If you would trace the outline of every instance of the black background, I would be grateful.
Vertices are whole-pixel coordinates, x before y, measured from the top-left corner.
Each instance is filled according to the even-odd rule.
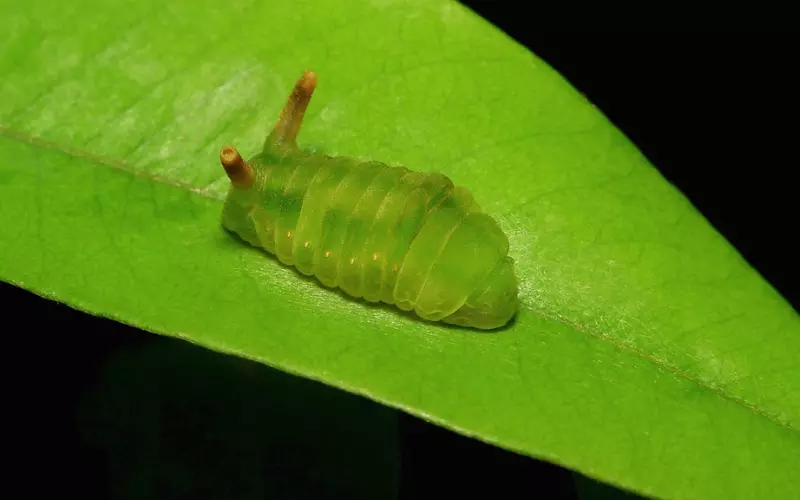
[[[794,172],[798,160],[783,153],[794,140],[792,83],[785,68],[788,58],[787,41],[776,35],[710,32],[682,33],[671,30],[536,32],[529,27],[534,23],[521,6],[491,2],[464,2],[556,68],[610,118],[779,292],[797,309],[799,292],[796,277],[797,232]],[[6,380],[11,382],[5,392],[6,439],[3,449],[14,468],[11,477],[25,487],[27,499],[47,494],[102,496],[107,489],[107,465],[79,439],[73,413],[78,400],[97,376],[100,363],[113,351],[144,342],[174,342],[72,310],[4,284],[0,285],[4,326],[17,321],[22,327],[3,326]],[[403,447],[402,498],[422,498],[433,495],[466,498],[490,494],[494,498],[510,498],[513,490],[521,497],[575,498],[571,475],[565,470],[485,445],[403,415],[400,427]]]

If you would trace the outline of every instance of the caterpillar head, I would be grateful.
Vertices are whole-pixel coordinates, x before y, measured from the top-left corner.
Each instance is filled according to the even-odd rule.
[[[257,229],[252,217],[265,183],[267,169],[265,163],[273,162],[286,155],[299,152],[296,142],[296,138],[301,126],[304,115],[317,84],[317,77],[315,73],[307,70],[298,79],[292,92],[287,100],[273,129],[266,139],[263,150],[260,155],[251,159],[256,165],[244,160],[238,151],[233,146],[225,146],[220,153],[220,161],[232,184],[225,201],[222,219],[223,226],[252,244],[257,245]]]
[[[224,227],[252,244],[257,244],[258,240],[251,214],[259,199],[258,180],[263,174],[251,164],[243,159],[239,152],[233,147],[227,146],[220,151],[220,161],[227,175],[231,182],[231,186],[226,197],[222,214],[222,223]]]

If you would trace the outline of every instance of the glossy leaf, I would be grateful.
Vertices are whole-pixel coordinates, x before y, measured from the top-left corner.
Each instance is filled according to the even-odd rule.
[[[249,358],[365,396],[499,446],[540,457],[644,494],[672,498],[787,498],[800,492],[800,322],[796,313],[598,111],[552,69],[484,21],[450,0],[265,2],[151,1],[124,2],[33,0],[23,10],[9,4],[0,8],[0,23],[9,41],[0,48],[0,278],[89,312]],[[299,141],[308,148],[399,163],[418,170],[439,170],[471,189],[482,206],[500,220],[510,239],[522,286],[522,310],[512,328],[488,334],[423,323],[389,308],[371,307],[325,289],[228,236],[219,228],[220,199],[228,183],[216,159],[220,146],[233,142],[247,156],[258,150],[294,80],[304,68],[313,68],[321,79]]]

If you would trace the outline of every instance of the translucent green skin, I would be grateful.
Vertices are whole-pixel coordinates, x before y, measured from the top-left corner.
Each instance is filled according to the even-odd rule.
[[[455,187],[450,179],[438,173],[421,173],[376,162],[362,162],[354,158],[311,155],[298,150],[266,149],[248,161],[255,173],[253,185],[244,189],[231,186],[224,205],[222,220],[223,226],[246,241],[276,256],[284,264],[296,267],[302,274],[315,276],[325,287],[338,287],[351,296],[393,304],[405,311],[413,310],[423,319],[483,329],[493,329],[506,325],[516,312],[518,304],[518,287],[512,260],[508,255],[508,239],[493,219],[483,212],[466,189]]]

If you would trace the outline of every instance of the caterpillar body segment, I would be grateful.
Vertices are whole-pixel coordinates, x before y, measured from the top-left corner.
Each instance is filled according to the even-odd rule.
[[[296,137],[318,79],[312,72],[305,72],[296,84],[261,152],[247,161],[231,146],[224,147],[219,158],[231,182],[222,213],[222,226],[245,241],[272,254],[283,263],[319,280],[324,286],[341,288],[346,294],[373,302],[383,302],[411,312],[425,319],[481,329],[494,329],[508,324],[518,308],[518,287],[513,260],[508,256],[509,240],[492,218],[483,211],[466,188],[455,186],[449,178],[439,173],[416,172],[400,166],[392,166],[379,162],[308,154],[297,148]]]

